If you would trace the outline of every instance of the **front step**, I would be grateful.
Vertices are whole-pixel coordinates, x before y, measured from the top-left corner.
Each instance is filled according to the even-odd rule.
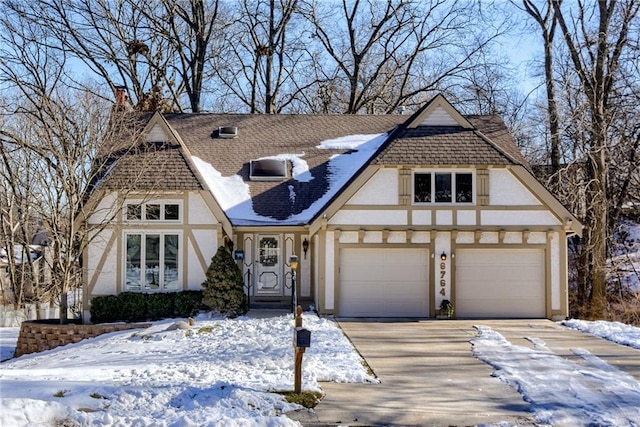
[[[271,309],[292,310],[292,302],[290,297],[252,297],[250,300],[250,309]],[[308,299],[302,299],[297,302],[301,305],[304,311],[307,311],[312,304],[313,306],[313,301]]]

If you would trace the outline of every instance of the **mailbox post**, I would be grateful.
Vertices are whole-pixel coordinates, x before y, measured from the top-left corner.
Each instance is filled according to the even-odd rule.
[[[293,338],[294,354],[294,364],[295,368],[294,377],[294,390],[296,393],[300,393],[302,388],[302,365],[303,355],[307,347],[310,347],[311,341],[311,331],[302,327],[302,307],[298,305],[296,308],[295,325]]]

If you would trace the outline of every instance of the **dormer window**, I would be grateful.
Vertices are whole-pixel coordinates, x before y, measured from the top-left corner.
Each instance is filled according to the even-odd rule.
[[[250,163],[250,179],[260,181],[277,181],[286,179],[288,175],[287,170],[287,161],[282,159],[272,159],[266,159],[252,160]]]

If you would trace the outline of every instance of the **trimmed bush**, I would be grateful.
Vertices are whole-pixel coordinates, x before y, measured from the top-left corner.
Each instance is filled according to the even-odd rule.
[[[92,323],[106,323],[122,321],[133,322],[178,317],[189,317],[197,315],[202,308],[203,291],[183,291],[175,293],[154,293],[150,294],[129,292],[124,292],[116,296],[111,295],[92,298],[90,311]]]
[[[198,314],[199,311],[204,309],[204,306],[202,302],[203,298],[203,292],[201,291],[189,290],[191,291],[185,291],[175,294],[174,307],[174,313],[176,317],[192,317]]]
[[[167,317],[167,313],[174,313],[174,307],[175,295],[167,293],[156,293],[147,295],[146,313],[148,320],[159,320]]]
[[[92,299],[90,312],[91,314],[91,321],[94,323],[99,323],[112,322],[116,320],[113,313],[117,313],[118,307],[118,298],[112,294],[108,296],[96,297]]]
[[[119,303],[119,320],[130,322],[142,321],[147,319],[147,295],[142,293],[132,292],[124,292],[118,295]]]
[[[221,314],[231,318],[245,314],[248,310],[247,299],[244,292],[244,283],[241,270],[234,260],[231,254],[224,246],[220,246],[212,260],[206,274],[206,281],[201,285],[204,289],[203,294],[203,303]]]

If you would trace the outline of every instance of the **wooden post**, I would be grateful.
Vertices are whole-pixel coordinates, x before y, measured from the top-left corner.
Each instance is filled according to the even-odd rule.
[[[301,393],[302,385],[302,365],[303,355],[305,351],[305,347],[297,347],[294,342],[294,364],[295,368],[294,377],[294,393]],[[295,323],[295,327],[302,327],[302,308],[299,304],[296,308]]]

